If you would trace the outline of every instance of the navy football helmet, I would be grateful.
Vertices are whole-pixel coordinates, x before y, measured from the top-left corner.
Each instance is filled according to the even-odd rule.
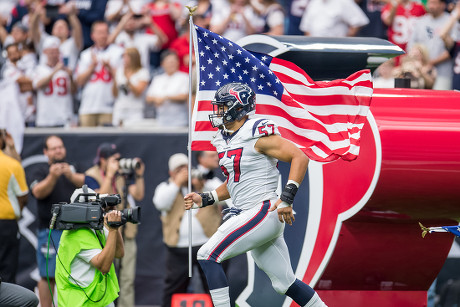
[[[233,82],[224,85],[217,90],[213,102],[212,100],[213,110],[213,114],[208,116],[213,127],[219,127],[223,125],[240,119],[255,109],[255,92],[246,84],[238,82]],[[226,111],[223,106],[228,106]]]

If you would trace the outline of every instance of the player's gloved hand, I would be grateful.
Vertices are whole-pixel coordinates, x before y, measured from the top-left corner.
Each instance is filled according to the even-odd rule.
[[[292,226],[292,224],[295,220],[292,207],[285,203],[280,200],[282,199],[278,199],[276,203],[269,209],[269,212],[276,210],[278,214],[279,220],[282,223],[286,222],[288,224]]]
[[[194,192],[185,195],[184,199],[185,203],[185,208],[186,210],[193,209],[201,207],[202,201],[202,199],[200,195]]]

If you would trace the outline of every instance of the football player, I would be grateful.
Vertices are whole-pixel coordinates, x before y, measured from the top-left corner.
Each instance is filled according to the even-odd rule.
[[[260,269],[268,275],[275,290],[290,297],[301,306],[326,306],[313,289],[295,277],[291,266],[288,249],[283,236],[285,223],[292,225],[294,219],[292,204],[297,190],[305,175],[309,160],[306,155],[291,142],[281,137],[276,124],[270,120],[258,118],[250,119],[248,114],[255,109],[255,93],[248,85],[236,81],[225,85],[217,90],[213,103],[213,114],[209,116],[212,126],[218,127],[219,131],[212,141],[219,155],[219,163],[228,180],[212,191],[199,194],[191,193],[184,197],[186,209],[196,208],[208,206],[231,197],[234,207],[227,209],[223,223],[215,234],[199,249],[197,258],[206,276],[213,302],[216,307],[230,307],[229,289],[227,279],[221,265],[222,261],[249,251]],[[277,164],[278,160],[289,162],[291,166],[288,181],[280,197],[276,193],[279,175]]]

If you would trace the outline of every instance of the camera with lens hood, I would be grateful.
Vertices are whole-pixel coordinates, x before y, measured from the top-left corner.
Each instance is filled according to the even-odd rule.
[[[99,194],[89,190],[85,184],[81,189],[77,189],[74,193],[77,196],[72,195],[71,203],[60,203],[52,205],[52,217],[50,225],[50,229],[69,230],[82,228],[103,229],[104,223],[104,215],[106,207],[112,207],[116,206],[122,201],[118,194],[109,195],[105,194]],[[108,222],[108,226],[115,227],[122,226],[128,222],[136,224],[140,222],[140,207],[128,208],[121,211],[121,221],[113,222]],[[82,192],[76,192],[82,190]]]

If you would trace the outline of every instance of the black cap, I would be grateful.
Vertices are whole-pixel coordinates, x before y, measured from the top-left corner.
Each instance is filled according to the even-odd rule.
[[[100,144],[97,150],[96,158],[94,160],[94,164],[99,164],[101,158],[105,158],[106,159],[112,156],[117,153],[118,153],[117,147],[115,144],[111,143],[104,143]]]

